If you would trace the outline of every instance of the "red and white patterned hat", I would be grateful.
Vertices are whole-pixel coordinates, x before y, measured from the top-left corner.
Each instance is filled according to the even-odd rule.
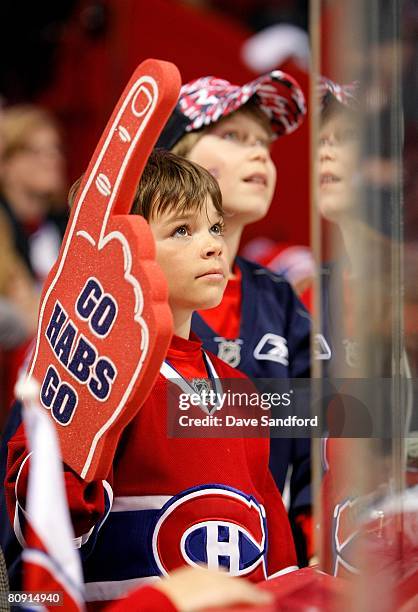
[[[181,89],[178,103],[159,139],[157,146],[162,148],[171,149],[185,133],[195,131],[214,123],[237,110],[251,99],[255,100],[270,120],[273,133],[276,137],[291,133],[297,129],[303,121],[306,113],[305,99],[302,90],[296,81],[287,74],[279,70],[274,70],[242,86],[234,85],[228,81],[211,76],[202,77],[185,84]]]
[[[322,110],[326,107],[330,100],[335,99],[344,106],[353,110],[357,109],[359,105],[358,97],[359,85],[359,81],[354,81],[348,84],[339,84],[323,76],[320,76],[318,82],[317,88]]]

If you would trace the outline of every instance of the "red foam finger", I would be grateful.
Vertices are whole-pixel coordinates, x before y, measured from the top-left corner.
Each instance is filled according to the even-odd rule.
[[[171,313],[168,306],[165,279],[155,261],[155,245],[149,226],[143,218],[128,215],[140,176],[150,153],[178,97],[180,77],[175,65],[148,59],[137,68],[117,105],[97,147],[79,190],[58,260],[50,274],[42,296],[36,345],[28,376],[36,378],[41,385],[40,402],[52,419],[58,432],[64,461],[86,480],[105,478],[109,471],[121,431],[137,412],[151,389],[168,346],[172,331]]]
[[[171,63],[152,60],[147,60],[138,67],[132,76],[115,108],[90,162],[79,189],[78,196],[74,204],[67,234],[83,231],[87,233],[96,241],[104,235],[107,222],[111,214],[128,214],[135,192],[138,179],[166,120],[177,100],[180,83],[180,76],[176,67]]]

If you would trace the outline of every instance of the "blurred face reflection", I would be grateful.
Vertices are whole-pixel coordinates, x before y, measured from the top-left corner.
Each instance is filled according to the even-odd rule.
[[[346,214],[352,214],[358,202],[357,188],[359,177],[359,165],[360,143],[358,129],[353,120],[343,112],[339,112],[332,115],[324,121],[320,129],[319,148],[319,171],[320,177],[319,206],[321,214],[327,219],[339,223]]]

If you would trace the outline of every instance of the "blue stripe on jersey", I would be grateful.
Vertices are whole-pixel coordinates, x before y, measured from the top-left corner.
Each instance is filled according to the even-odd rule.
[[[95,543],[95,547],[93,551],[84,562],[84,574],[86,582],[111,581],[126,580],[141,577],[161,575],[153,560],[152,543],[152,535],[160,510],[142,510],[134,511],[111,512],[100,531],[100,536]]]

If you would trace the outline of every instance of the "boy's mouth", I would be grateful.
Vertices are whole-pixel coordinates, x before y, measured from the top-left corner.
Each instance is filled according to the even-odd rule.
[[[265,186],[267,186],[267,177],[265,174],[259,173],[254,173],[243,179],[245,183],[250,183]]]
[[[326,172],[328,173],[321,173],[320,176],[320,184],[321,186],[326,184],[337,183],[341,182],[341,180],[339,177],[332,173]]]
[[[224,278],[225,276],[224,271],[220,268],[212,268],[207,271],[197,276],[196,278],[210,278],[215,280],[219,280]]]

